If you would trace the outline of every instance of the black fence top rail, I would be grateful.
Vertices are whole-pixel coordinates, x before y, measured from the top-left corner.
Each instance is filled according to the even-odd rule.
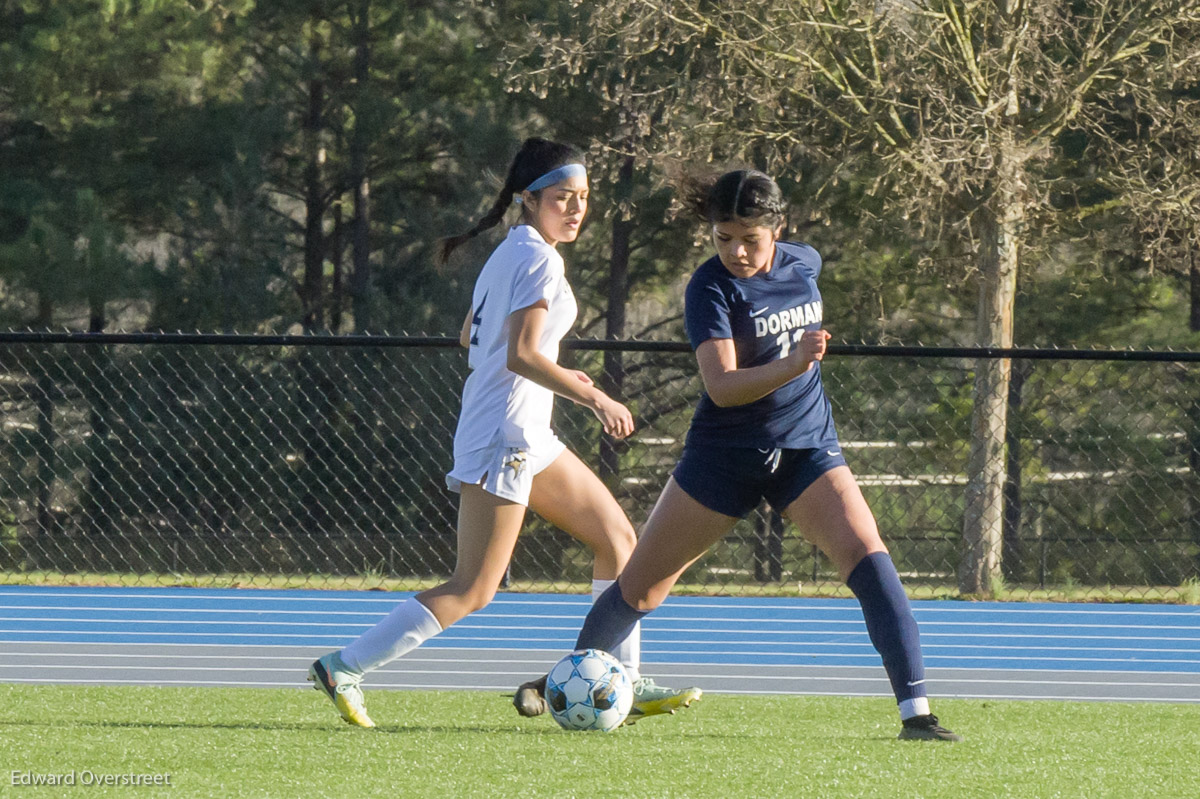
[[[0,331],[0,345],[94,345],[262,346],[410,348],[454,348],[459,346],[458,338],[446,336],[348,335],[315,335],[155,332],[100,333],[61,331]],[[840,344],[829,346],[828,354],[890,357],[992,359],[1130,361],[1158,362],[1200,362],[1200,351],[1144,350],[1096,350],[1061,348],[1020,348]],[[690,346],[684,342],[595,339],[567,339],[562,342],[563,349],[591,351],[663,352],[691,352]]]

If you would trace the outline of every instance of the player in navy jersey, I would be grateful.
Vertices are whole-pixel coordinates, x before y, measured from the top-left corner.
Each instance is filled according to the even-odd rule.
[[[390,614],[343,649],[326,654],[310,665],[308,678],[331,699],[344,720],[357,726],[372,727],[360,686],[366,674],[403,655],[492,600],[509,564],[528,507],[590,548],[593,553],[593,594],[597,596],[613,582],[635,544],[634,530],[620,506],[600,479],[556,437],[550,423],[555,394],[591,409],[608,434],[623,439],[634,430],[630,410],[598,389],[586,374],[557,365],[559,343],[576,319],[577,307],[557,244],[575,241],[587,211],[589,186],[582,152],[568,145],[533,137],[524,142],[489,213],[468,232],[443,241],[443,260],[460,244],[499,224],[514,202],[521,206],[520,218],[488,258],[475,283],[472,302],[460,332],[460,342],[468,351],[469,368],[454,440],[454,462],[446,485],[460,494],[456,566],[450,579],[399,604]],[[646,715],[668,712],[699,697],[699,689],[672,690],[639,675],[640,643],[636,630],[610,651],[626,665],[634,684],[634,703]],[[545,712],[545,702],[536,692],[518,691],[514,702],[525,716]]]
[[[685,329],[696,355],[705,391],[695,411],[682,455],[649,517],[632,556],[616,582],[592,605],[575,647],[607,650],[617,645],[640,618],[660,605],[686,569],[765,498],[829,558],[860,602],[870,639],[882,658],[900,709],[902,739],[959,740],[930,711],[917,626],[906,595],[872,515],[842,454],[819,369],[831,334],[823,329],[823,307],[817,283],[822,263],[818,252],[807,244],[779,241],[786,208],[776,182],[761,172],[739,169],[706,181],[690,181],[685,188],[686,201],[710,228],[717,254],[696,268],[685,293]]]

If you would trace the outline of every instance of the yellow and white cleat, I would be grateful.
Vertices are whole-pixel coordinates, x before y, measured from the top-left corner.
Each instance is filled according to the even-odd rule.
[[[315,689],[324,691],[347,723],[364,728],[372,728],[376,726],[367,713],[360,687],[362,674],[350,671],[342,661],[337,651],[321,657],[309,666],[307,680],[314,683]]]
[[[678,709],[687,707],[702,697],[702,690],[695,687],[675,689],[657,685],[650,678],[642,677],[634,682],[634,696],[633,705],[623,725],[631,725],[644,717],[662,714],[674,714]]]

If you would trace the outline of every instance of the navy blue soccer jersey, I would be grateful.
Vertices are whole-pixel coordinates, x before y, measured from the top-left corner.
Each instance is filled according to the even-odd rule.
[[[771,270],[746,279],[733,276],[716,255],[699,266],[689,282],[685,296],[685,327],[693,351],[710,338],[733,339],[739,369],[759,366],[787,355],[805,330],[819,330],[822,326],[822,300],[816,283],[823,262],[816,250],[807,244],[778,241]],[[823,389],[819,361],[812,369],[756,401],[742,406],[718,407],[705,392],[694,413],[687,443],[766,448],[806,449],[836,445],[837,440],[830,405]]]

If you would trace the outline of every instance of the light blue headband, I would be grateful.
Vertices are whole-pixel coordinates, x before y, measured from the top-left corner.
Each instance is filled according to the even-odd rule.
[[[571,163],[556,168],[536,179],[526,187],[524,191],[534,192],[560,182],[571,177],[586,177],[586,167],[579,163]],[[520,197],[515,200],[520,203]]]

